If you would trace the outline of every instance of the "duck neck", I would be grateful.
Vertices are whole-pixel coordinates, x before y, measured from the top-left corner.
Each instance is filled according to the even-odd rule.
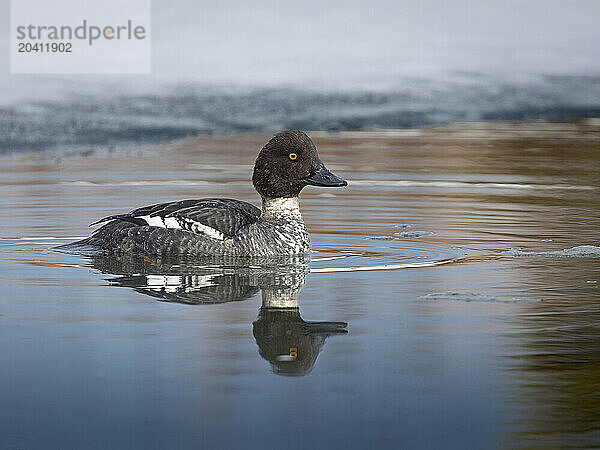
[[[299,297],[300,289],[284,288],[278,289],[271,287],[271,288],[262,288],[262,308],[299,308]]]
[[[268,219],[286,217],[298,219],[302,220],[302,217],[299,206],[299,201],[298,197],[283,198],[285,197],[277,198],[270,198],[262,197],[262,213],[261,218]]]

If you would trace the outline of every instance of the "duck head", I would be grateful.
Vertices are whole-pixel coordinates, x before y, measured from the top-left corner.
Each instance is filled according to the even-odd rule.
[[[254,187],[263,198],[288,198],[297,197],[302,189],[308,185],[327,187],[341,187],[346,186],[347,182],[330,172],[319,158],[317,150],[311,139],[304,132],[297,130],[288,130],[276,134],[261,150],[256,160],[252,179]]]

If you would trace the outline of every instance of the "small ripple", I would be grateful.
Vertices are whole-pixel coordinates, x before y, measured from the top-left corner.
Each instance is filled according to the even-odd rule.
[[[442,292],[440,293],[432,293],[417,297],[421,300],[438,301],[450,301],[473,302],[502,303],[520,303],[537,301],[530,299],[488,295],[475,292]]]
[[[39,240],[48,241],[54,241],[61,242],[65,240],[74,240],[83,239],[87,236],[70,236],[66,237],[46,236],[42,236],[38,237],[0,237],[0,242],[23,241],[41,241]]]
[[[373,240],[390,241],[395,240],[399,238],[418,238],[423,237],[434,236],[436,233],[429,231],[422,231],[417,230],[413,231],[407,231],[397,232],[392,236],[368,236],[367,239]]]
[[[553,251],[543,251],[539,252],[533,251],[524,251],[519,248],[514,248],[502,253],[505,255],[513,257],[564,257],[562,258],[571,257],[600,257],[600,247],[589,245],[581,245],[583,246],[578,246],[561,250]]]
[[[55,184],[63,185],[82,186],[208,186],[216,184],[239,185],[247,185],[247,182],[243,181],[218,181],[220,182],[201,180],[147,180],[125,181],[93,181],[75,180],[73,181],[61,181]]]
[[[402,232],[398,232],[393,235],[405,238],[417,238],[422,237],[431,236],[435,235],[435,233],[430,231],[406,231]]]
[[[456,259],[447,259],[449,260],[444,260],[425,262],[404,263],[396,264],[375,265],[367,266],[336,267],[318,268],[311,268],[310,273],[322,273],[345,272],[371,271],[390,270],[394,270],[414,268],[432,267],[451,263],[456,261]]]
[[[451,263],[463,259],[468,255],[461,249],[455,248],[451,249],[437,246],[401,240],[396,237],[371,238],[382,242],[371,242],[363,236],[342,238],[331,247],[318,247],[313,250],[310,261],[310,272],[317,273],[352,272],[394,270],[414,268],[432,267]],[[59,255],[56,249],[47,246],[82,239],[79,235],[65,237],[47,236],[29,237],[0,237],[0,245],[10,247],[11,252],[34,252],[29,258],[17,257],[6,257],[2,259],[22,264],[39,266],[85,268],[89,267],[77,261],[68,261],[58,260],[53,257],[41,260],[34,255]],[[83,252],[80,256],[90,256]]]
[[[394,237],[377,237],[365,238],[357,236],[343,239],[334,247],[317,247],[313,252],[310,264],[311,273],[353,272],[366,271],[393,270],[429,267],[452,263],[463,259],[468,255],[461,249],[452,249],[408,241],[404,241]]]
[[[351,185],[401,187],[424,187],[457,188],[485,188],[508,189],[531,190],[596,190],[598,187],[585,185],[553,184],[508,183],[488,182],[472,182],[450,181],[428,181],[406,180],[366,180],[354,179],[348,183]]]

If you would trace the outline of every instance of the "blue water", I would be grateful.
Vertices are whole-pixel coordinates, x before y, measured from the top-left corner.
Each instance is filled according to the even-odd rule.
[[[0,448],[264,448],[555,448],[600,446],[600,194],[599,125],[597,119],[564,123],[470,124],[443,129],[314,134],[322,159],[350,183],[336,191],[308,188],[301,194],[301,209],[312,239],[313,260],[268,266],[265,261],[241,267],[156,258],[109,258],[58,253],[51,247],[90,234],[89,223],[111,214],[166,200],[220,196],[258,202],[249,179],[252,162],[266,136],[239,135],[152,146],[95,151],[85,155],[23,153],[0,156],[0,187]]]

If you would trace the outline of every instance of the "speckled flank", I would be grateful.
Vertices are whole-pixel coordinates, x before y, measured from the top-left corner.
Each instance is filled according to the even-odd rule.
[[[222,239],[215,239],[204,233],[200,234],[180,229],[151,226],[139,226],[133,223],[115,220],[103,226],[89,238],[79,242],[80,245],[91,245],[107,250],[115,250],[121,252],[131,252],[158,255],[173,255],[182,254],[204,256],[265,256],[301,254],[310,251],[310,239],[300,212],[298,198],[287,199],[263,199],[263,212],[257,221],[241,228],[235,236]]]

